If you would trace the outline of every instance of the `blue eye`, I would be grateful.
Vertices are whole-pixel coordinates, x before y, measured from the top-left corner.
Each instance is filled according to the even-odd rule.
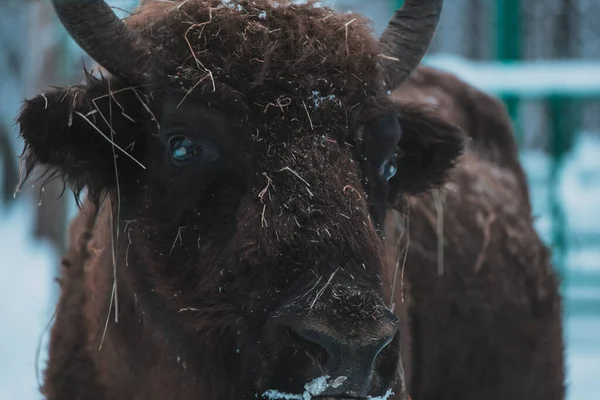
[[[170,142],[171,150],[171,154],[173,159],[180,162],[192,160],[194,158],[200,153],[202,149],[197,145],[193,142],[186,138],[182,136],[178,136],[171,138]]]
[[[382,176],[388,181],[396,175],[398,169],[396,160],[397,154],[394,154],[392,158],[384,163],[382,167]]]

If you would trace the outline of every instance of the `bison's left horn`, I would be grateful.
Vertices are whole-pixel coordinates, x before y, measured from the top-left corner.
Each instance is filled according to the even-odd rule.
[[[412,72],[418,66],[430,45],[437,28],[442,9],[443,0],[405,0],[403,7],[397,11],[380,37],[381,58],[379,63],[382,68],[387,87],[392,90],[398,87]]]
[[[135,32],[129,28],[118,17],[104,0],[52,0],[53,5],[60,20],[70,35],[83,50],[100,65],[117,77],[131,84],[140,84],[146,81],[147,67],[150,63],[150,51],[148,46],[144,46],[142,38]]]

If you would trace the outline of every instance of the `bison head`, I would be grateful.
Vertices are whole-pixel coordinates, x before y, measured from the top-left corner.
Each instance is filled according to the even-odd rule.
[[[387,207],[400,207],[403,193],[415,194],[442,183],[463,148],[459,131],[419,107],[393,102],[388,93],[400,85],[420,61],[431,41],[441,10],[441,1],[406,1],[379,40],[374,39],[364,20],[355,14],[336,15],[330,8],[261,1],[190,0],[181,2],[150,2],[122,22],[102,0],[54,0],[56,11],[73,38],[109,73],[107,77],[88,74],[86,84],[40,94],[24,104],[19,121],[26,148],[27,170],[41,164],[54,168],[77,192],[85,188],[96,203],[109,199],[115,204],[118,278],[127,283],[120,296],[136,297],[136,312],[142,314],[173,357],[181,357],[208,399],[230,399],[314,395],[324,398],[358,398],[385,395],[394,385],[403,388],[399,322],[383,300],[381,228]]]

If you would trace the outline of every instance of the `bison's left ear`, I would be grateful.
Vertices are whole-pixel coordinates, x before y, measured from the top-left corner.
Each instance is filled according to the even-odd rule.
[[[397,173],[390,181],[390,200],[396,199],[399,193],[417,194],[443,185],[463,151],[465,135],[459,127],[443,120],[432,112],[421,108],[403,108],[398,121],[401,133],[396,152]]]
[[[419,108],[403,107],[399,112],[373,118],[365,123],[363,133],[363,147],[356,149],[362,152],[362,158],[367,181],[370,208],[374,223],[378,228],[383,223],[387,205],[396,206],[403,194],[417,194],[442,185],[452,170],[463,149],[464,134],[457,126],[449,124],[432,113]]]
[[[131,90],[112,90],[112,95],[108,95],[110,86],[106,80],[90,80],[87,85],[56,90],[38,95],[24,102],[17,120],[20,127],[20,134],[25,143],[24,157],[27,176],[36,165],[48,167],[60,175],[77,193],[87,187],[92,198],[103,190],[115,188],[118,174],[119,184],[124,184],[136,178],[143,169],[144,145],[144,131],[143,126],[146,115],[142,108],[140,96]]]
[[[418,108],[403,107],[395,114],[380,116],[372,119],[364,125],[362,155],[368,180],[368,189],[372,215],[376,223],[383,221],[386,204],[395,205],[402,194],[417,194],[442,185],[448,177],[463,149],[464,135],[457,126],[447,123],[431,112]]]

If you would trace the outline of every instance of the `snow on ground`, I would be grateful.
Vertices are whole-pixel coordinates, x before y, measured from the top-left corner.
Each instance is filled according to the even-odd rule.
[[[577,209],[585,212],[572,212],[568,214],[567,222],[569,227],[576,227],[577,232],[600,234],[600,159],[599,155],[600,145],[600,136],[593,136],[584,134],[576,144],[574,150],[569,154],[562,178],[564,182],[561,188],[561,197],[569,209]]]
[[[565,227],[568,244],[572,250],[566,255],[566,262],[568,273],[594,273],[597,277],[600,286],[600,156],[600,136],[583,133],[578,138],[571,153],[567,155],[564,166],[559,174],[559,193],[566,215]],[[550,242],[552,222],[550,210],[549,172],[551,167],[551,157],[540,151],[530,151],[522,155],[522,162],[528,176],[533,206],[536,219],[535,224],[542,237],[546,242]],[[599,287],[598,297],[600,301],[600,289]]]
[[[569,400],[596,400],[600,391],[600,301],[600,156],[600,136],[585,133],[579,136],[572,151],[566,158],[564,167],[559,175],[559,191],[566,213],[566,229],[570,250],[566,258],[566,285],[564,289],[566,312],[565,337],[567,342],[567,391]],[[550,169],[551,159],[542,152],[530,152],[523,155],[522,160],[529,179],[534,210],[539,217],[536,226],[542,237],[549,242],[551,223],[548,192],[548,173]],[[584,279],[579,278],[579,274],[584,274]]]
[[[30,236],[32,225],[31,219],[33,203],[21,202],[8,213],[0,211],[0,274],[3,278],[0,282],[0,384],[0,400],[40,400],[35,372],[37,344],[51,316],[53,303],[52,292],[58,256],[52,253],[46,245],[33,242]],[[567,343],[568,400],[596,400],[600,388],[600,306],[587,313],[578,312],[579,304],[600,304],[600,282],[569,280],[567,275],[566,302],[575,304],[567,313],[565,332]],[[583,135],[566,161],[560,180],[560,192],[566,208],[569,238],[600,236],[600,138]],[[543,153],[523,153],[523,164],[529,177],[534,208],[538,216],[537,227],[545,239],[549,238],[548,177],[547,173],[550,161]],[[600,241],[591,239],[573,248],[567,259],[568,272],[582,271],[593,272],[600,278]]]
[[[600,376],[600,315],[598,312],[594,315],[588,316],[581,315],[569,318],[566,324],[565,334],[567,342],[567,382],[568,400],[596,400],[600,391],[600,383],[598,379]]]
[[[52,283],[57,258],[53,251],[46,245],[34,242],[31,238],[33,205],[26,202],[20,202],[8,213],[0,211],[0,289],[0,400],[29,400],[40,399],[36,375],[36,350],[41,336],[52,316],[51,297]],[[41,352],[41,359],[45,359],[45,352]]]
[[[600,149],[600,136],[583,133],[575,144],[573,150],[566,158],[565,165],[560,174],[561,185],[559,193],[564,204],[570,211],[567,215],[567,223],[569,227],[573,227],[579,233],[591,233],[600,234],[600,228],[597,224],[600,220],[600,208],[597,204],[600,200],[600,158],[597,153]],[[546,154],[540,151],[530,151],[522,156],[523,165],[527,172],[532,192],[532,199],[537,213],[541,213],[543,217],[538,228],[545,232],[549,227],[550,221],[544,218],[549,218],[548,187],[548,179],[551,166],[551,158]]]

